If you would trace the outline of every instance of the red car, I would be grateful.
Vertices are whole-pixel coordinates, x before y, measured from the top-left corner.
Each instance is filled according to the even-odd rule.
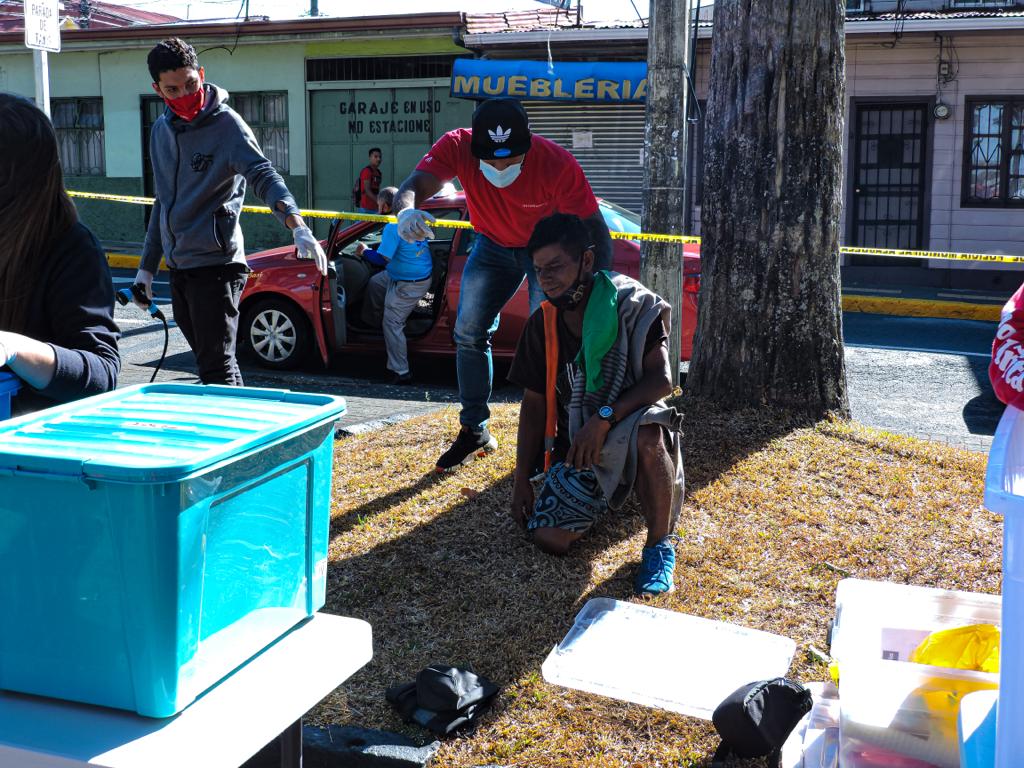
[[[325,365],[344,352],[384,352],[381,328],[371,328],[360,323],[359,310],[370,268],[354,254],[359,241],[374,249],[379,244],[383,223],[359,222],[343,228],[336,221],[323,245],[334,267],[324,279],[310,261],[298,259],[292,246],[263,251],[247,258],[252,271],[241,298],[240,347],[263,366],[277,369],[292,369],[305,361],[314,348]],[[471,230],[435,227],[436,239],[429,242],[434,264],[432,288],[408,318],[406,329],[410,354],[455,355],[453,335],[462,272],[475,235]],[[681,359],[688,360],[691,354],[700,277],[699,247],[687,245],[683,254],[684,263]],[[494,358],[510,360],[529,312],[526,282],[501,312],[501,321],[492,341]],[[433,197],[421,206],[439,219],[469,219],[463,192]],[[637,241],[613,240],[613,270],[638,279],[640,249]],[[639,232],[639,216],[602,199],[599,207],[611,231]]]

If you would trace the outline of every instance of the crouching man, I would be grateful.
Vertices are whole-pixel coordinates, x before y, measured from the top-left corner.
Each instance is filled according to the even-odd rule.
[[[556,214],[538,222],[527,246],[540,286],[548,300],[527,321],[508,378],[524,388],[518,431],[518,442],[511,515],[543,551],[563,555],[608,508],[619,509],[634,488],[647,523],[647,539],[634,585],[638,595],[655,595],[672,591],[675,553],[670,539],[683,497],[683,467],[680,449],[681,415],[662,401],[672,392],[667,330],[671,321],[670,305],[629,277],[605,270],[593,274],[594,250],[587,227],[575,215]],[[546,471],[543,487],[537,499],[530,480],[542,455]]]

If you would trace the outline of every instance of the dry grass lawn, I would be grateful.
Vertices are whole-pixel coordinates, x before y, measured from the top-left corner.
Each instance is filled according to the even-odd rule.
[[[635,506],[609,517],[565,559],[546,556],[525,541],[507,515],[518,406],[497,406],[491,426],[502,446],[495,455],[445,478],[426,473],[458,427],[454,409],[337,443],[327,611],[368,620],[374,631],[374,660],[309,716],[309,723],[350,723],[400,732],[428,742],[427,733],[403,724],[383,699],[385,687],[410,680],[425,665],[441,662],[474,668],[503,687],[496,704],[475,732],[444,743],[435,766],[673,766],[706,764],[718,743],[710,723],[558,688],[542,681],[539,665],[587,600],[598,595],[631,600],[631,580],[643,542],[644,524]],[[756,412],[720,414],[686,402],[686,502],[680,524],[676,591],[653,602],[658,606],[793,637],[799,647],[789,675],[801,680],[826,679],[826,667],[806,651],[810,645],[824,649],[837,581],[844,575],[995,593],[1000,587],[1001,520],[982,508],[985,456],[839,422],[793,423],[776,414]]]

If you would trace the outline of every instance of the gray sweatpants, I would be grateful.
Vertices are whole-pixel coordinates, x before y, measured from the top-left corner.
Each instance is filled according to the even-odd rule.
[[[404,331],[406,320],[421,298],[428,292],[431,282],[431,276],[418,281],[393,281],[385,270],[372,276],[367,286],[362,309],[362,319],[365,324],[373,326],[382,325],[387,352],[387,368],[398,375],[409,373],[406,338]]]

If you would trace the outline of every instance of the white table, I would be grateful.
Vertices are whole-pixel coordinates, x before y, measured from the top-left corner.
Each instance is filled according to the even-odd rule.
[[[318,613],[210,690],[177,716],[165,719],[144,718],[128,712],[0,691],[0,765],[22,768],[80,768],[84,766],[112,768],[236,768],[280,734],[282,741],[282,766],[301,766],[301,717],[372,658],[372,627],[364,621]]]

